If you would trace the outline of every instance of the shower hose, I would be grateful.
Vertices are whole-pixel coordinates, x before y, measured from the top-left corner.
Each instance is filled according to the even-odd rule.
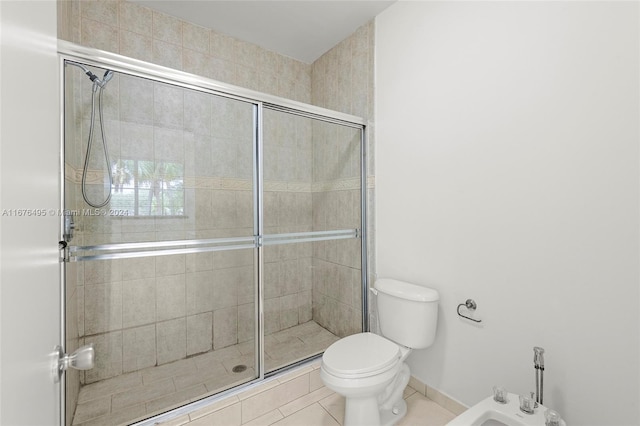
[[[110,201],[112,193],[112,185],[113,181],[104,125],[102,99],[103,86],[94,81],[93,83],[92,98],[91,121],[88,138],[86,155],[85,155],[81,186],[82,196],[86,203],[95,208],[100,208],[106,206]],[[104,159],[106,164],[109,183],[109,191],[105,200],[98,203],[91,202],[86,192],[86,184],[90,155],[92,148],[94,136],[94,132],[96,103],[96,92],[98,100],[98,117],[100,124],[100,129],[104,151]]]

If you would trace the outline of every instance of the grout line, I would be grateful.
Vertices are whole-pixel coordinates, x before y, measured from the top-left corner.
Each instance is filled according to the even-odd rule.
[[[342,425],[342,422],[343,420],[337,418],[323,405],[318,400],[317,404],[326,412],[339,424]],[[327,397],[328,398],[331,396]]]
[[[242,391],[236,395],[230,396],[213,403],[208,408],[204,407],[189,414],[189,419],[193,420],[227,407],[236,403],[241,403],[246,399],[282,385],[306,375],[309,383],[306,387],[306,393],[299,398],[303,398],[318,390],[311,391],[311,373],[320,368],[320,360],[315,360],[292,369],[280,375],[275,376],[257,384],[257,386]],[[113,408],[113,398],[117,395],[136,389],[142,392],[152,389],[156,383],[170,380],[173,391],[167,394],[163,394],[159,398],[165,397],[182,391],[190,387],[179,390],[175,380],[185,373],[179,373],[185,362],[190,363],[197,367],[195,359],[177,360],[178,366],[175,371],[170,367],[165,367],[166,371],[159,375],[157,379],[150,381],[144,381],[142,372],[147,369],[129,373],[140,377],[140,382],[131,387],[109,385],[108,391],[94,399],[109,398],[109,412],[103,417],[107,420],[119,412]],[[143,402],[146,414],[152,414],[147,409],[147,402],[154,401],[153,399]],[[193,384],[194,387],[200,384],[205,385],[205,380]],[[148,371],[153,371],[154,367],[150,367]],[[283,413],[278,409],[279,414]]]

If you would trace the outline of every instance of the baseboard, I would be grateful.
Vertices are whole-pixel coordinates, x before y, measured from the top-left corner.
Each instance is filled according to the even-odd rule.
[[[456,415],[459,415],[468,409],[467,407],[461,403],[442,392],[425,384],[413,376],[410,377],[409,386],[416,390],[418,392],[437,403],[439,405]]]

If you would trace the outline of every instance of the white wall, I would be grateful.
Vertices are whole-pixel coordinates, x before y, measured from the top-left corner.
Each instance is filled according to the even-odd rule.
[[[429,349],[415,352],[409,360],[414,376],[469,406],[489,395],[494,383],[520,394],[534,390],[533,345],[546,348],[545,401],[574,425],[639,425],[639,190],[639,14],[637,2],[398,2],[381,14],[376,21],[377,239],[377,275],[392,276],[439,289],[441,297],[437,342]],[[455,307],[469,298],[475,298],[480,327],[458,317]]]
[[[0,425],[54,425],[59,420],[58,385],[54,384],[51,375],[50,355],[55,344],[60,343],[60,286],[57,242],[59,222],[58,217],[48,213],[44,216],[15,216],[10,212],[14,209],[55,209],[59,207],[59,185],[60,121],[58,63],[56,49],[56,4],[52,1],[33,2],[15,1],[0,1],[0,92],[0,183],[0,273],[2,297],[0,301],[0,345],[2,349],[0,364]]]

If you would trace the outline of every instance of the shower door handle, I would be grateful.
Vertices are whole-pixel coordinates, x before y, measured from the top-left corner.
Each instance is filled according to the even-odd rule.
[[[79,348],[70,355],[65,354],[61,346],[59,345],[54,348],[53,358],[54,356],[52,373],[54,382],[58,383],[60,380],[64,371],[65,371],[70,367],[79,370],[88,370],[94,368],[95,364],[95,351],[93,343]]]

